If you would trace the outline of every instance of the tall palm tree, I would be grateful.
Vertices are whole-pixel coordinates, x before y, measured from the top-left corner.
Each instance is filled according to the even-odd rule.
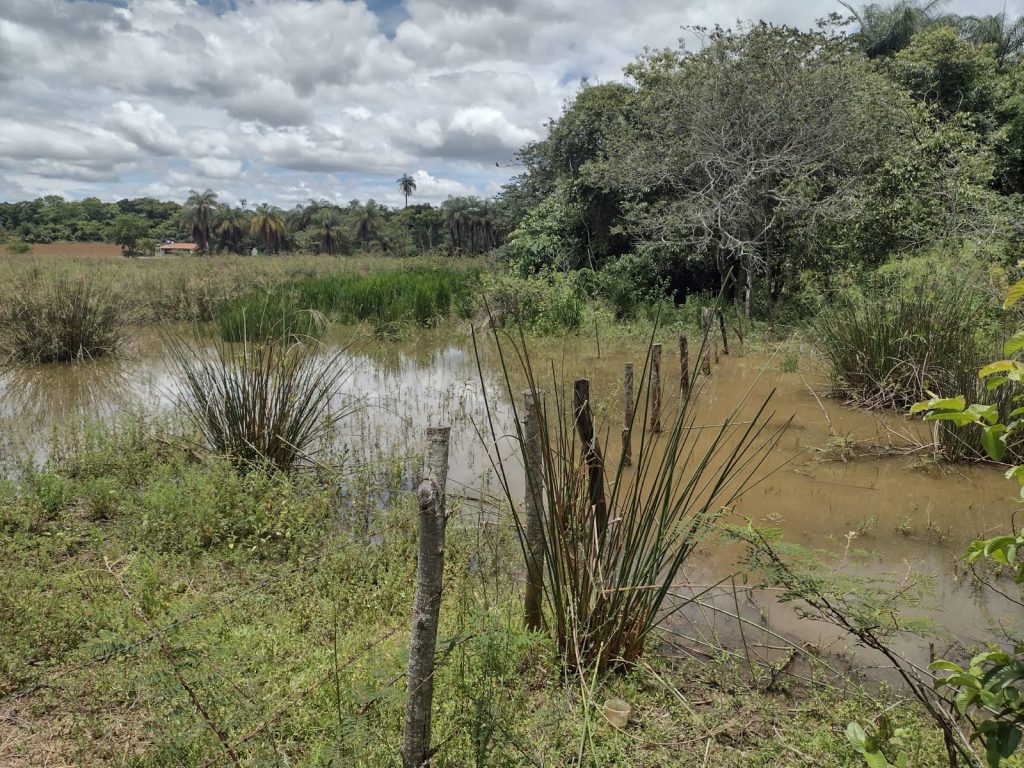
[[[416,182],[414,178],[407,174],[403,174],[397,181],[397,185],[399,189],[404,195],[405,199],[405,203],[404,207],[408,208],[408,201],[409,197],[417,188]]]
[[[217,194],[208,188],[201,193],[195,190],[191,190],[183,209],[184,220],[191,228],[193,238],[200,251],[210,252],[210,237],[214,216],[218,207]]]
[[[249,227],[249,221],[244,211],[238,208],[224,207],[217,212],[214,229],[218,236],[222,247],[226,246],[235,252],[239,252],[245,234]]]
[[[472,222],[471,209],[467,199],[463,197],[449,197],[441,206],[443,223],[448,233],[450,250],[461,251],[466,247],[470,227]]]
[[[364,243],[375,237],[379,234],[383,219],[380,207],[375,201],[371,199],[356,208],[356,233],[357,239]]]
[[[268,250],[278,251],[280,248],[287,229],[282,211],[278,207],[264,203],[257,206],[251,220],[250,231],[259,238],[262,245]]]
[[[320,242],[320,252],[331,255],[348,250],[348,242],[336,211],[326,208],[315,215],[314,221],[318,226]]]
[[[952,18],[941,14],[938,9],[949,0],[897,0],[888,6],[871,3],[862,6],[858,9],[844,0],[838,0],[854,17],[861,27],[855,36],[870,59],[895,53],[909,45],[914,34],[934,24],[948,22]]]
[[[1024,17],[1010,18],[1004,9],[1003,13],[984,16],[969,16],[959,19],[959,26],[965,39],[976,44],[991,44],[995,46],[998,65],[1002,68],[1007,61],[1017,57],[1024,49]]]

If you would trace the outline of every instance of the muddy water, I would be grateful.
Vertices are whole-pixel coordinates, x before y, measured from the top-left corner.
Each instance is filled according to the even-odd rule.
[[[972,466],[948,467],[929,460],[930,430],[899,415],[880,416],[850,409],[811,393],[824,388],[821,374],[804,361],[798,372],[782,373],[779,361],[765,354],[724,356],[698,394],[695,426],[720,424],[743,401],[748,415],[771,394],[772,426],[792,421],[767,460],[756,485],[735,504],[730,521],[780,528],[786,539],[819,551],[834,569],[898,585],[922,575],[931,581],[931,597],[917,610],[966,643],[982,638],[982,629],[1013,613],[1002,601],[987,600],[956,572],[956,559],[970,539],[1006,529],[1014,490],[997,469]],[[482,351],[484,389],[469,341],[435,333],[422,333],[402,342],[357,342],[345,361],[350,371],[339,399],[361,406],[343,425],[338,439],[359,459],[380,459],[417,446],[427,424],[452,425],[450,493],[471,499],[496,499],[500,494],[488,449],[489,417],[500,436],[496,451],[507,459],[513,493],[522,494],[523,483],[514,448],[511,410],[494,349]],[[50,429],[85,417],[112,420],[125,413],[171,411],[176,397],[176,379],[164,363],[161,343],[156,335],[140,335],[132,356],[124,361],[15,369],[0,376],[0,414],[22,447],[43,458]],[[544,387],[588,376],[597,417],[616,436],[621,425],[623,362],[643,363],[644,341],[603,340],[600,357],[592,339],[535,344],[534,364]],[[738,601],[730,588],[716,599],[718,606],[794,639],[842,655],[847,643],[826,627],[801,620],[763,591],[744,592]],[[712,583],[736,570],[737,550],[718,541],[706,543],[685,576],[693,584]],[[675,628],[693,641],[726,640],[737,628],[723,615],[689,611]],[[671,420],[678,393],[678,357],[668,348],[663,363],[666,421]],[[902,455],[863,455],[870,444],[895,446]],[[903,648],[923,662],[927,641],[908,640]],[[618,440],[609,440],[608,451],[614,453]],[[765,633],[765,646],[779,644]]]

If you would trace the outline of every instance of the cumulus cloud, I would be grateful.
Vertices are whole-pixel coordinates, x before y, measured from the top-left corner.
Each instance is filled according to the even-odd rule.
[[[583,79],[612,80],[645,47],[675,46],[683,26],[759,18],[804,26],[841,7],[830,0],[677,0],[404,0],[382,4],[365,0],[239,0],[213,3],[184,0],[2,0],[0,16],[0,200],[51,192],[112,198],[142,194],[179,199],[193,186],[211,186],[228,199],[266,200],[287,206],[315,196],[343,201],[371,196],[393,205],[402,202],[393,179],[416,168],[417,200],[437,202],[452,194],[493,194],[511,173],[506,161],[522,143],[542,137],[546,120],[557,115]],[[1002,0],[954,0],[948,10],[963,13],[1001,12]],[[1024,13],[1024,0],[1016,0],[1007,11]]]

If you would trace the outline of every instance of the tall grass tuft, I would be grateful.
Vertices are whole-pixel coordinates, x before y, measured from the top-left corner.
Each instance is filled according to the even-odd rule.
[[[643,428],[648,419],[647,407],[635,411],[631,432],[639,444],[630,467],[620,458],[608,464],[599,452],[610,444],[607,433],[599,446],[581,446],[576,437],[578,410],[553,372],[540,426],[541,474],[544,487],[543,557],[546,617],[568,669],[601,671],[632,663],[642,654],[648,638],[661,622],[683,606],[669,599],[682,568],[720,516],[757,480],[763,464],[787,425],[769,429],[768,401],[742,415],[743,403],[722,423],[708,428],[695,428],[695,392],[686,395],[664,432],[652,436]],[[523,378],[536,399],[541,396],[532,361],[522,334],[507,350],[498,332],[494,333],[510,402],[515,403],[514,382]],[[515,459],[502,459],[495,449],[497,470],[528,558],[524,521],[511,488],[509,473],[523,471]],[[637,393],[637,403],[646,403],[650,350]],[[519,445],[525,445],[525,434],[517,409],[513,406]],[[491,434],[496,450],[500,432],[491,420]],[[510,369],[509,360],[517,361],[516,371]]]
[[[287,294],[275,293],[250,294],[225,303],[216,316],[222,340],[229,342],[309,341],[322,338],[327,328],[326,317],[316,309],[301,309]]]
[[[834,393],[858,405],[874,408],[904,409],[925,397],[927,389],[937,392],[961,391],[955,388],[965,371],[976,372],[986,358],[985,352],[995,348],[994,342],[985,339],[986,313],[991,303],[984,293],[962,281],[937,280],[913,285],[885,280],[862,291],[846,291],[834,297],[818,316],[812,327],[812,342],[829,367]]]
[[[465,319],[471,315],[479,282],[479,270],[417,267],[369,274],[337,274],[295,280],[280,287],[275,295],[250,295],[225,304],[217,316],[222,328],[237,328],[239,318],[244,311],[251,316],[263,302],[271,307],[271,316],[281,312],[295,316],[296,311],[316,311],[347,323],[372,322],[376,327],[410,322],[422,326],[431,326],[452,315]]]
[[[73,361],[100,357],[116,353],[124,346],[131,317],[123,296],[104,280],[82,276],[73,278],[66,273],[46,276],[41,270],[33,269],[15,276],[0,306],[0,355],[14,361],[32,363]]]
[[[181,380],[180,404],[212,450],[228,456],[239,469],[258,467],[289,471],[316,454],[330,436],[337,421],[352,411],[351,407],[338,408],[335,403],[341,383],[348,374],[347,353],[344,348],[329,354],[320,354],[317,346],[299,343],[249,343],[233,344],[220,340],[204,346],[197,335],[195,343],[169,336],[167,346],[171,367]]]

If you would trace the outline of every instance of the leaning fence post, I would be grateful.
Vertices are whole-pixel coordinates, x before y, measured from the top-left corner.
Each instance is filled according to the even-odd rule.
[[[690,384],[689,369],[688,340],[685,335],[680,334],[679,339],[680,369],[680,389],[682,393],[686,393],[689,389]]]
[[[419,768],[430,764],[431,716],[434,664],[439,617],[444,559],[446,519],[445,488],[447,479],[450,427],[431,427],[426,430],[428,443],[424,476],[416,491],[419,514],[419,536],[416,575],[416,589],[413,608],[412,632],[407,679],[407,693],[402,750],[403,768]]]
[[[724,355],[728,355],[729,353],[726,327],[723,310],[719,307],[717,311]]]
[[[623,391],[624,417],[624,423],[622,431],[622,460],[623,466],[632,466],[632,447],[631,434],[634,412],[633,367],[633,363],[625,363],[624,370],[624,387]]]
[[[651,404],[650,429],[651,433],[657,433],[661,432],[661,381],[660,372],[661,354],[662,348],[660,343],[656,343],[652,345],[651,353],[652,357],[650,390]]]
[[[531,388],[523,391],[524,402],[523,455],[526,485],[525,510],[526,524],[525,528],[527,563],[527,579],[524,603],[525,625],[532,630],[539,630],[542,626],[542,605],[544,570],[544,544],[542,446],[540,426],[541,421],[541,393]]]

